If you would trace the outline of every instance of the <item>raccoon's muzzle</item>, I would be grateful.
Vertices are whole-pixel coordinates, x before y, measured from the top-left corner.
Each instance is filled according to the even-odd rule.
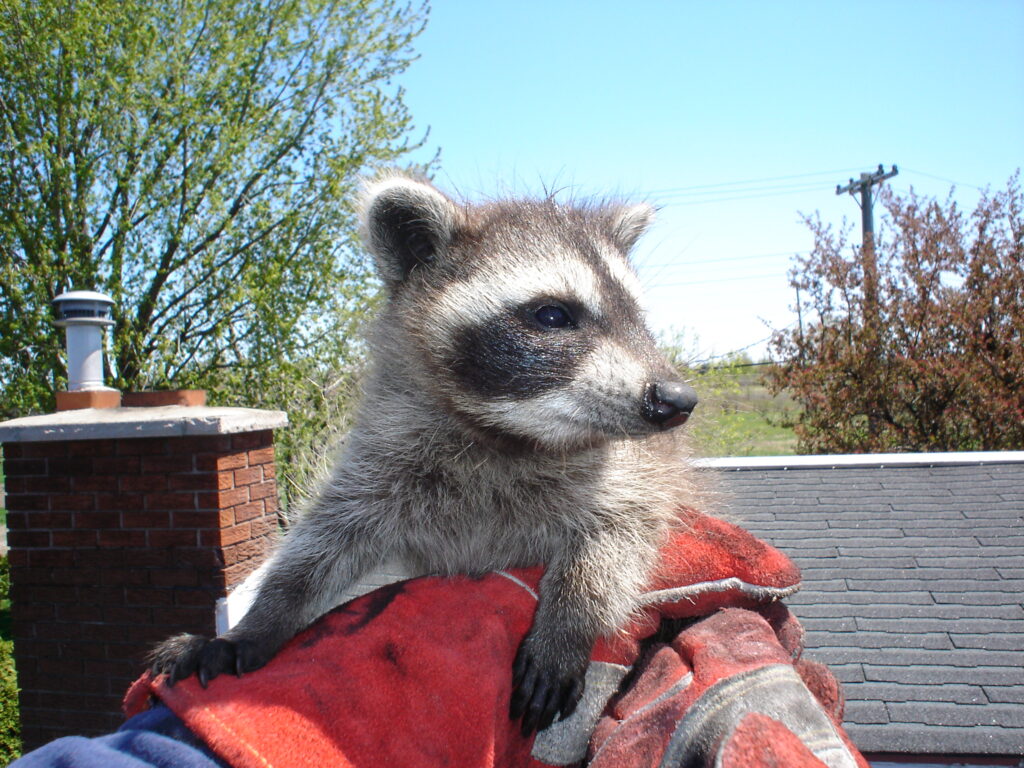
[[[643,409],[643,419],[664,429],[670,429],[686,422],[698,402],[697,395],[691,387],[682,382],[654,382],[646,388]]]

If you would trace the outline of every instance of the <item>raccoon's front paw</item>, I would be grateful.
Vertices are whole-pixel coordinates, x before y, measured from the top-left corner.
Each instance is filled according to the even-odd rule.
[[[571,654],[579,658],[571,659],[567,656],[553,658],[533,647],[529,635],[520,645],[513,667],[513,687],[510,705],[510,715],[513,720],[522,717],[521,732],[524,737],[537,730],[542,730],[551,725],[557,714],[563,720],[572,714],[584,690],[586,670],[590,654]]]
[[[231,672],[237,676],[258,669],[266,664],[273,654],[261,652],[255,643],[245,640],[231,640],[221,637],[212,639],[192,634],[183,634],[168,639],[156,647],[149,657],[150,670],[155,674],[168,673],[167,684],[171,686],[195,673],[204,689],[212,679],[225,672]]]

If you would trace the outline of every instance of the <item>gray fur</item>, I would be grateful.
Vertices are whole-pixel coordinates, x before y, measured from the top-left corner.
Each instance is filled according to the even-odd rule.
[[[558,711],[565,716],[576,703],[593,641],[622,627],[632,613],[678,505],[691,499],[690,475],[677,431],[662,430],[643,418],[643,399],[652,382],[675,379],[643,324],[626,256],[653,215],[648,206],[562,206],[549,201],[513,201],[474,206],[456,204],[424,181],[392,175],[369,185],[362,203],[362,236],[387,287],[387,299],[370,335],[373,364],[355,420],[332,474],[280,544],[249,613],[222,638],[237,649],[235,660],[223,660],[223,647],[196,650],[196,645],[174,638],[154,653],[154,668],[180,678],[198,667],[202,682],[227,668],[245,671],[264,665],[288,639],[331,608],[353,581],[380,561],[397,556],[423,573],[458,574],[546,563],[535,621],[517,660],[517,698],[525,730],[548,725]],[[518,350],[559,343],[560,359],[574,362],[548,374],[546,389],[534,397],[523,397],[521,380],[514,396],[482,395],[450,372],[461,330],[484,319],[521,337]],[[529,308],[553,302],[573,308],[579,327],[554,331],[530,326]],[[479,361],[499,372],[508,361]]]

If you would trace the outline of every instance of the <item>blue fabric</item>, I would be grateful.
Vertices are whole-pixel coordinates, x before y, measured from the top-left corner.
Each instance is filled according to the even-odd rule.
[[[159,705],[130,719],[115,733],[96,738],[74,736],[61,738],[27,754],[12,763],[8,768],[229,768],[226,764],[214,756],[167,707]]]

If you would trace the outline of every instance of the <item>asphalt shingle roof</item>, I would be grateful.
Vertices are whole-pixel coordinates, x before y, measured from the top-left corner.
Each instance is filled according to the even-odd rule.
[[[806,628],[807,657],[827,663],[844,685],[847,700],[846,727],[861,751],[937,755],[1024,755],[1024,463],[920,466],[752,468],[720,472],[728,517],[786,552],[803,569],[803,589],[786,602]]]

